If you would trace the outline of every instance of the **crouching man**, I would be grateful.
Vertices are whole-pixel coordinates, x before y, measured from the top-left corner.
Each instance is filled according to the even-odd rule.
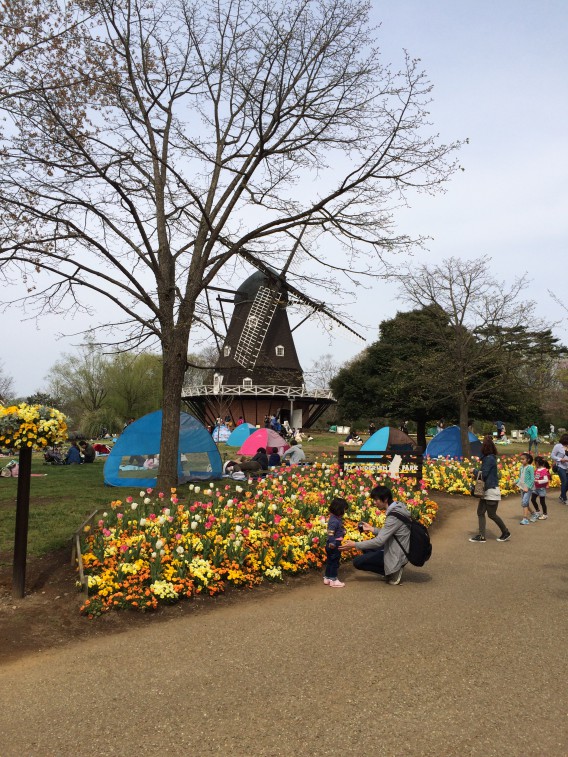
[[[402,503],[394,501],[391,490],[385,486],[376,486],[371,492],[371,497],[374,505],[380,509],[386,509],[386,520],[382,529],[376,528],[365,522],[360,525],[362,531],[375,533],[375,538],[360,542],[349,540],[344,541],[340,547],[341,551],[356,549],[364,553],[354,558],[353,564],[356,569],[373,572],[385,576],[387,583],[398,585],[401,580],[403,568],[408,561],[404,551],[409,552],[410,530],[408,526],[391,513],[396,512],[408,519],[412,516],[406,506]]]

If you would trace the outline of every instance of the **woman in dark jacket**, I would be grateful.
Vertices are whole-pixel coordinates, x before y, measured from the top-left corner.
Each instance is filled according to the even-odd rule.
[[[486,522],[485,513],[500,528],[501,534],[496,541],[508,541],[511,535],[502,519],[496,514],[501,495],[499,487],[497,464],[497,450],[490,435],[484,437],[481,449],[481,458],[482,462],[481,473],[484,484],[484,495],[479,501],[477,511],[479,527],[479,533],[468,540],[471,542],[478,543],[486,541]],[[476,469],[474,473],[476,477],[480,471]]]
[[[252,459],[260,464],[262,470],[268,470],[269,465],[268,461],[268,457],[265,448],[261,447],[262,448],[258,448],[256,455]]]

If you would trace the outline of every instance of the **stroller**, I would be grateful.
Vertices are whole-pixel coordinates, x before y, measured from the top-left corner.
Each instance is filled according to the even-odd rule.
[[[44,465],[64,465],[64,461],[59,451],[55,448],[51,449],[53,450],[49,450],[44,453]]]

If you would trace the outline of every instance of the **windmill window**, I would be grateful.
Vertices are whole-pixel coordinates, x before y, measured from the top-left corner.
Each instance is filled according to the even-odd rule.
[[[224,347],[224,356],[229,356],[231,352],[231,347],[227,345],[227,346]]]
[[[243,381],[243,387],[252,387],[253,383],[252,378],[245,378]]]
[[[276,352],[276,356],[282,357],[285,353],[284,346],[280,345],[279,345],[275,347]]]

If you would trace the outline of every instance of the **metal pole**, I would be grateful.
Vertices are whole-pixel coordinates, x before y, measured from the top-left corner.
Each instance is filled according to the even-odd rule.
[[[13,573],[13,586],[12,593],[15,598],[23,598],[25,594],[25,583],[27,548],[30,490],[32,451],[31,447],[24,446],[19,451],[19,467],[17,493],[16,520],[14,548]]]

